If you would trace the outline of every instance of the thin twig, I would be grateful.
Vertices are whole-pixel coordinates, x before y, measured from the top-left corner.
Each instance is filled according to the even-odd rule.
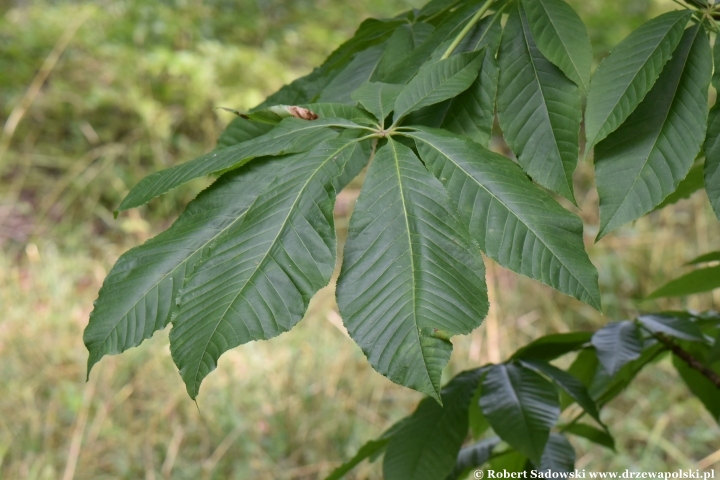
[[[684,361],[691,368],[699,372],[714,384],[720,390],[720,375],[708,367],[679,345],[666,335],[660,332],[656,332],[652,335],[678,357]]]
[[[447,59],[452,53],[455,49],[462,41],[467,34],[487,11],[488,11],[492,4],[494,0],[487,0],[485,3],[476,13],[456,37],[441,58],[442,59]]]

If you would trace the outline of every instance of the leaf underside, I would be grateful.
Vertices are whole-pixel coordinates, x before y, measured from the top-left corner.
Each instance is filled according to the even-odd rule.
[[[428,167],[444,185],[465,224],[482,251],[505,267],[539,281],[600,309],[600,296],[596,270],[590,261],[584,248],[582,220],[563,208],[548,194],[534,185],[517,164],[472,142],[439,130],[424,129],[407,134],[416,140],[421,157]]]
[[[523,0],[522,4],[527,16],[529,26],[538,48],[543,55],[562,70],[565,75],[585,91],[588,90],[592,60],[592,51],[589,37],[585,25],[575,11],[564,0]]]
[[[692,13],[686,10],[669,12],[647,22],[633,32],[612,50],[609,56],[603,60],[592,77],[588,98],[585,118],[587,143],[588,150],[606,137],[620,126],[631,114],[651,89],[682,37],[684,29]]]
[[[619,128],[595,147],[596,180],[600,202],[600,228],[598,240],[614,229],[649,212],[674,191],[690,170],[705,138],[707,111],[708,91],[712,70],[712,59],[707,37],[702,29],[697,26],[686,31],[672,58],[644,100]]]
[[[549,437],[551,427],[555,425],[560,412],[558,397],[555,387],[542,377],[536,373],[513,363],[492,366],[482,382],[482,395],[480,399],[481,408],[496,433],[514,448],[538,465]]]
[[[717,218],[720,220],[720,103],[711,109],[708,120],[708,125],[707,138],[705,144],[705,152],[706,158],[704,166],[704,182],[707,195]],[[720,65],[717,65],[717,70],[720,71]],[[716,51],[720,49],[716,46]]]
[[[265,189],[249,209],[244,220],[215,241],[180,292],[178,308],[170,335],[171,353],[192,398],[197,396],[202,379],[215,368],[220,355],[229,349],[253,340],[268,339],[289,330],[303,317],[311,297],[328,283],[335,265],[336,248],[333,212],[335,194],[362,169],[367,159],[366,153],[356,139],[339,138],[324,142],[282,169],[281,175]]]
[[[454,54],[484,50],[482,63],[479,75],[468,89],[452,99],[419,110],[408,117],[407,123],[443,128],[467,137],[485,146],[489,146],[495,115],[495,105],[499,75],[499,68],[496,58],[497,51],[499,47],[502,30],[497,14],[482,19],[478,24],[456,48]]]
[[[579,152],[579,137],[581,113],[579,88],[554,65],[541,54],[534,41],[521,6],[517,5],[511,12],[504,30],[499,54],[500,74],[497,104],[499,122],[505,138],[524,170],[539,184],[560,194],[575,203],[572,176],[576,166]]]
[[[367,173],[364,185],[351,218],[342,267],[336,290],[338,306],[350,335],[362,349],[375,369],[391,380],[439,399],[441,371],[448,362],[452,346],[448,337],[468,333],[478,326],[487,313],[487,296],[482,259],[459,220],[443,187],[425,168],[411,150],[389,138],[387,144],[379,149]]]
[[[477,77],[483,60],[479,52],[470,52],[451,57],[422,67],[414,78],[405,86],[396,99],[394,107],[394,123],[398,122],[404,116],[423,107],[434,104],[453,97],[468,89]]]
[[[292,157],[261,159],[224,175],[188,205],[176,222],[167,230],[156,237],[122,255],[105,279],[84,334],[84,340],[90,354],[88,361],[88,372],[103,355],[120,353],[139,344],[167,325],[176,297],[185,277],[206,248],[223,233],[242,220],[253,201],[275,178],[279,170],[296,159],[297,155]]]

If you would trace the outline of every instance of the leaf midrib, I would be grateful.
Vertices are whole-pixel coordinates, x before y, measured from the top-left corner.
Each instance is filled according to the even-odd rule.
[[[512,209],[501,199],[481,183],[471,174],[459,164],[449,155],[444,152],[440,147],[421,137],[417,137],[410,133],[406,134],[422,141],[436,150],[466,175],[470,179],[497,201],[510,213],[528,229],[541,242],[543,246],[549,250],[566,270],[577,282],[592,300],[594,297],[584,284],[572,271],[560,257],[553,248],[546,243],[543,238]]]
[[[542,83],[540,81],[535,59],[532,53],[528,39],[529,30],[529,26],[526,26],[527,20],[524,10],[520,9],[520,17],[523,34],[523,39],[534,74],[534,79],[540,93],[543,105],[543,113],[549,125],[553,140],[553,146],[558,156],[562,168],[565,185],[568,189],[571,196],[570,200],[575,203],[573,196],[573,187],[572,182],[568,180],[567,175],[568,173],[566,169],[562,154],[559,147],[559,141],[556,135],[555,128],[550,117],[550,111],[546,99]]]
[[[196,370],[193,376],[193,389],[196,393],[199,389],[198,378],[200,367],[207,352],[208,347],[219,327],[223,323],[228,312],[232,307],[235,302],[243,293],[248,284],[250,284],[253,278],[264,265],[270,256],[270,252],[280,237],[286,226],[289,218],[310,181],[317,175],[327,163],[335,159],[337,153],[352,145],[355,146],[361,139],[353,139],[336,150],[318,165],[314,172],[309,176],[298,191],[298,194],[288,210],[286,215],[279,228],[277,233],[268,247],[267,252],[249,276],[247,280],[230,302],[223,313],[213,329],[203,349],[198,361]],[[255,205],[254,201],[247,211],[249,211]]]
[[[545,5],[546,0],[537,0],[538,2],[543,8],[550,23],[553,27],[557,33],[557,36],[560,42],[567,53],[566,58],[569,59],[582,84],[582,88],[585,89],[586,87],[583,81],[583,76],[578,68],[572,55],[570,55],[570,49],[566,45],[563,39],[563,35],[560,34],[561,30],[557,27],[554,18],[550,13],[550,11]]]
[[[530,426],[531,425],[526,411],[523,407],[523,403],[520,398],[519,391],[515,386],[510,376],[507,365],[503,365],[502,369],[503,375],[506,379],[508,383],[517,407],[520,411],[523,420],[524,426],[529,438],[532,439],[533,437]],[[534,448],[535,446],[535,442],[531,440]],[[521,367],[515,367],[518,368],[523,368]]]
[[[415,257],[408,218],[409,215],[402,182],[402,177],[400,171],[399,158],[394,141],[390,138],[388,143],[392,150],[396,170],[398,186],[400,195],[406,229],[408,244],[408,251],[410,254],[410,260],[412,272],[412,315],[414,326],[414,332],[416,336],[421,355],[425,369],[424,369],[428,380],[435,391],[436,389],[430,376],[429,367],[426,360],[418,323],[417,318],[417,296],[416,273],[418,270],[415,264]]]

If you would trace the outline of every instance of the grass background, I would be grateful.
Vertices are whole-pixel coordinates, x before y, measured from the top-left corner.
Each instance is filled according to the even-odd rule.
[[[199,180],[114,220],[111,212],[131,186],[147,174],[206,152],[232,116],[214,107],[247,108],[322,61],[366,16],[389,16],[424,3],[420,0],[366,0],[358,3],[335,0],[167,0],[86,1],[0,1],[0,193],[0,479],[201,478],[320,479],[367,440],[413,409],[421,395],[393,384],[372,370],[357,346],[346,336],[329,287],[317,294],[305,319],[292,331],[273,340],[245,345],[222,356],[218,369],[204,381],[197,407],[188,397],[169,355],[166,331],[121,356],[104,358],[86,382],[82,332],[102,281],[119,254],[164,229],[207,180]],[[490,361],[501,361],[519,346],[545,333],[592,328],[654,308],[719,308],[719,294],[641,303],[640,298],[680,271],[682,264],[697,254],[719,248],[720,229],[702,192],[627,226],[595,245],[591,244],[599,222],[590,162],[581,160],[575,180],[591,258],[599,270],[605,315],[487,261],[492,309],[483,326],[467,337],[454,339],[455,349],[447,375]],[[691,397],[666,358],[645,370],[635,384],[604,410],[603,417],[617,437],[617,454],[578,441],[578,467],[597,470],[720,468],[720,430],[698,401]],[[653,0],[572,0],[573,5],[587,22],[598,59],[637,25],[674,4]],[[342,193],[336,210],[338,226],[343,230],[358,191],[356,185]],[[361,465],[349,479],[380,478],[378,463]]]

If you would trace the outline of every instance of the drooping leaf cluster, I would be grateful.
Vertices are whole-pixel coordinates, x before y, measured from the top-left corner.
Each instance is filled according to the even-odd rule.
[[[517,351],[505,363],[488,365],[461,373],[449,381],[441,391],[442,407],[430,398],[423,400],[412,414],[396,423],[379,439],[368,442],[353,459],[335,470],[326,480],[337,480],[362,461],[369,458],[373,460],[383,455],[383,472],[385,480],[453,480],[461,478],[478,478],[469,473],[484,468],[517,472],[536,470],[536,476],[572,472],[575,468],[575,451],[567,437],[577,436],[614,451],[614,439],[600,418],[600,409],[624,390],[643,368],[670,353],[673,364],[691,392],[701,401],[716,421],[720,422],[720,351],[717,340],[720,329],[720,317],[715,311],[697,315],[682,311],[642,315],[633,321],[612,322],[594,332],[575,332],[549,335],[538,339]],[[567,369],[558,368],[552,362],[569,353],[576,357]]]
[[[714,209],[720,215],[718,115],[714,107],[706,128],[708,91],[712,74],[712,55],[702,12],[675,10],[649,21],[617,46],[591,76],[591,48],[583,22],[563,0],[433,0],[425,7],[388,20],[368,20],[316,70],[279,90],[251,112],[241,113],[220,137],[216,149],[202,157],[150,175],[129,191],[118,211],[141,206],[167,191],[202,175],[220,177],[194,200],[167,231],[122,255],[105,280],[85,333],[89,369],[105,355],[122,353],[172,323],[169,349],[192,398],[225,351],[250,341],[269,339],[293,328],[303,317],[313,294],[330,283],[338,254],[333,212],[336,195],[365,169],[364,183],[352,216],[337,285],[337,303],[347,330],[376,370],[392,380],[443,401],[440,378],[452,350],[451,337],[468,333],[481,324],[488,308],[482,252],[501,265],[601,309],[598,275],[584,248],[582,220],[558,202],[557,194],[575,203],[572,177],[580,155],[583,95],[588,97],[585,115],[587,149],[594,147],[601,216],[598,237],[700,187],[690,183],[702,178]],[[554,395],[545,385],[546,366],[516,363],[492,368],[483,378],[488,392],[509,387],[501,380]],[[489,150],[495,116],[517,162]],[[537,462],[543,452],[544,440],[522,454]],[[554,408],[538,412],[540,424],[549,425]],[[696,161],[704,143],[705,161]],[[562,440],[551,442],[562,452]]]

